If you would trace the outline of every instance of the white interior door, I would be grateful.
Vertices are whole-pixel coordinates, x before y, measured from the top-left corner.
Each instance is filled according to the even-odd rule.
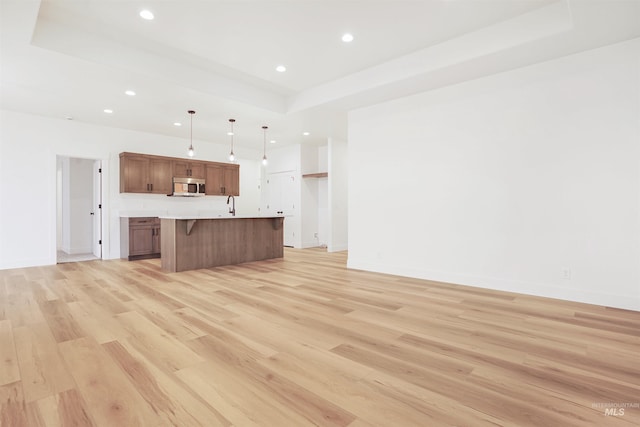
[[[100,259],[102,258],[102,178],[101,180],[102,172],[101,160],[95,160],[93,167],[93,207],[92,211],[93,219],[93,254]]]
[[[266,214],[271,215],[276,215],[281,208],[282,200],[281,186],[279,183],[279,174],[271,174],[267,177],[266,184],[266,193],[265,202]]]
[[[295,242],[295,226],[297,219],[297,215],[295,203],[295,187],[296,183],[294,174],[290,172],[283,172],[279,173],[270,174],[267,179],[267,204],[266,202],[267,213],[271,215],[284,215],[284,246],[288,246],[293,247]]]

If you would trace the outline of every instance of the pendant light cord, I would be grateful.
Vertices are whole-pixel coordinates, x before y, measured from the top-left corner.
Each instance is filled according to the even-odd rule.
[[[193,146],[193,115],[195,114],[195,110],[187,110],[190,115],[190,144],[188,152],[189,157],[193,157],[194,153]]]
[[[266,165],[267,163],[266,148],[266,132],[268,128],[267,126],[262,126],[263,132],[263,157],[262,161],[263,165]]]
[[[231,149],[229,157],[229,161],[234,162],[235,160],[234,147],[234,124],[236,120],[234,119],[229,119],[229,121],[231,125],[231,130],[230,134],[231,138]]]

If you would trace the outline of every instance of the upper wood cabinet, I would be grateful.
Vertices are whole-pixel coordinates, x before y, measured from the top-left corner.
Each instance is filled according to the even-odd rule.
[[[239,165],[223,165],[223,187],[227,195],[239,196]]]
[[[222,164],[209,164],[206,166],[205,189],[206,195],[223,195],[223,181]]]
[[[169,194],[172,189],[172,170],[171,159],[167,158],[129,153],[120,153],[120,192],[142,193]]]
[[[173,177],[190,177],[202,179],[206,179],[205,168],[205,162],[201,162],[184,160],[173,160]]]
[[[208,163],[206,166],[206,182],[205,186],[207,195],[228,195],[239,196],[239,165],[232,164],[212,163]]]
[[[172,184],[171,161],[163,158],[149,158],[149,178],[151,190],[151,193],[162,194],[168,194],[172,192],[173,182]]]
[[[233,164],[190,160],[125,152],[120,154],[120,192],[139,193],[172,194],[172,177],[192,177],[206,180],[205,186],[207,195],[239,195],[239,165]]]

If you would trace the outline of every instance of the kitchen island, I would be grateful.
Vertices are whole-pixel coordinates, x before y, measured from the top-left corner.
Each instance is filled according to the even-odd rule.
[[[263,217],[259,216],[239,217],[161,216],[161,266],[163,270],[174,272],[213,267],[283,257],[283,217],[279,216]]]

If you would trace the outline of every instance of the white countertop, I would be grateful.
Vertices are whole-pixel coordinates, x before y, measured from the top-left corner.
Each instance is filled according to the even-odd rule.
[[[182,211],[160,210],[122,210],[117,213],[119,217],[124,218],[147,217],[156,217],[170,219],[208,219],[249,218],[265,218],[284,217],[284,215],[239,214],[234,217],[230,215],[227,210],[202,210]]]
[[[273,218],[285,218],[281,215],[267,215],[263,216],[255,215],[242,215],[232,216],[227,214],[225,215],[214,216],[208,215],[160,215],[159,218],[162,219],[188,220],[196,220],[203,219],[207,220],[220,219],[250,219]]]
[[[122,218],[148,217],[159,217],[163,215],[167,215],[167,210],[139,210],[135,211],[133,210],[129,211],[119,211],[118,216]]]

